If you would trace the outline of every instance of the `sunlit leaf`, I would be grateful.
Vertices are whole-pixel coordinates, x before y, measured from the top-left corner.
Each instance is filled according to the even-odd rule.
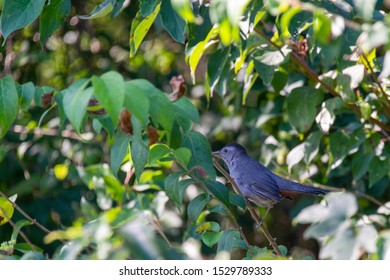
[[[161,3],[156,6],[156,7],[153,12],[149,15],[145,17],[144,17],[138,12],[135,19],[133,21],[131,26],[130,37],[130,58],[133,58],[137,52],[138,49],[143,40],[153,23],[160,11]]]
[[[78,16],[80,18],[86,20],[86,19],[90,19],[99,18],[108,15],[113,9],[112,0],[105,0],[104,2],[94,8],[92,12],[88,15],[84,15]]]

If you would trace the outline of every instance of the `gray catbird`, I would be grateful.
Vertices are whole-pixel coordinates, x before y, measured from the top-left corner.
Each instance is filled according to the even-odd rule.
[[[219,151],[213,152],[213,154],[221,157],[228,167],[230,175],[235,181],[243,195],[245,197],[256,204],[262,207],[267,207],[267,211],[263,217],[261,222],[258,226],[262,223],[273,205],[278,202],[284,197],[288,197],[295,194],[300,193],[319,195],[323,195],[329,191],[317,188],[303,185],[295,182],[284,179],[278,176],[254,159],[247,155],[245,148],[235,142],[227,145]]]

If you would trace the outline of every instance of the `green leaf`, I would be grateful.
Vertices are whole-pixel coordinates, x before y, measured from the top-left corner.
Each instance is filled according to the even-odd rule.
[[[318,153],[320,141],[321,141],[323,135],[322,134],[320,131],[316,131],[312,132],[304,143],[304,160],[307,166],[310,163]]]
[[[254,64],[256,71],[261,79],[263,81],[264,85],[269,86],[271,83],[273,79],[274,74],[276,67],[274,66],[270,66],[259,61],[255,59],[254,62]]]
[[[145,143],[141,142],[141,140],[136,137],[134,137],[132,142],[131,143],[130,147],[132,160],[133,160],[133,164],[135,169],[136,178],[139,180],[148,160],[148,156],[149,150]]]
[[[217,252],[225,251],[230,252],[232,249],[237,248],[247,249],[245,242],[241,239],[240,234],[237,230],[236,230],[231,229],[223,231],[223,232],[218,243],[218,247]]]
[[[352,133],[348,133],[343,131],[337,131],[331,134],[329,139],[330,151],[332,157],[330,161],[331,165],[331,169],[333,169],[340,165],[343,160],[348,154],[351,150],[356,148],[364,142],[365,138],[363,131],[359,129]]]
[[[375,155],[374,153],[366,154],[365,150],[363,147],[358,150],[356,154],[354,154],[352,160],[351,169],[354,180],[358,180],[364,176],[367,172],[368,171],[371,160],[373,159]]]
[[[230,206],[229,195],[229,193],[226,187],[226,186],[219,182],[218,181],[206,179],[205,182],[206,186],[208,189],[213,195],[213,196],[221,202],[228,207]]]
[[[200,132],[190,131],[183,137],[182,146],[187,148],[191,150],[192,155],[191,159],[188,165],[189,170],[190,169],[196,166],[202,167],[207,173],[207,177],[211,179],[215,179],[216,175],[212,160],[211,154],[211,150],[208,142],[206,138]]]
[[[11,76],[7,76],[0,80],[0,138],[2,138],[6,133],[11,125],[15,120],[17,116],[19,108],[18,103],[18,95],[15,83]]]
[[[324,97],[322,92],[312,87],[306,87],[296,88],[288,95],[287,100],[287,113],[289,118],[289,122],[300,132],[305,132],[310,129],[315,118],[317,114],[317,107],[322,101]]]
[[[2,225],[8,222],[12,217],[14,212],[14,208],[13,204],[6,199],[2,197],[0,197],[0,210],[1,208],[0,215],[0,225]],[[16,200],[16,196],[8,198],[12,201],[14,201]]]
[[[139,10],[142,16],[145,17],[150,15],[155,9],[158,3],[162,1],[160,0],[140,0]]]
[[[174,109],[174,113],[177,118],[182,117],[180,118],[189,119],[194,122],[199,123],[200,121],[198,109],[196,107],[188,98],[184,97],[182,97],[177,101],[173,103]]]
[[[223,72],[223,70],[225,66],[228,61],[228,58],[230,54],[230,47],[231,46],[220,49],[219,49],[211,54],[209,58],[207,66],[206,79],[207,80],[206,87],[206,94],[208,97],[213,96],[213,93],[220,79]]]
[[[111,167],[115,175],[118,171],[122,163],[124,158],[126,155],[128,151],[129,145],[130,139],[131,141],[131,136],[127,136],[124,134],[118,131],[114,139],[114,143],[112,147],[111,148],[110,154],[111,162]]]
[[[184,44],[185,40],[185,36],[184,34],[186,27],[186,23],[176,12],[172,7],[171,2],[170,0],[164,0],[166,1],[162,1],[161,8],[161,13],[162,24],[165,29],[171,36],[175,41]]]
[[[142,16],[140,12],[138,12],[135,18],[132,23],[130,34],[130,58],[134,58],[135,55],[139,47],[150,28],[155,20],[160,11],[161,3],[156,6],[156,7],[154,11],[149,15],[145,17]]]
[[[91,98],[93,93],[92,88],[85,89],[89,82],[89,80],[81,79],[74,83],[67,89],[63,91],[64,96],[63,99],[63,105],[65,113],[67,117],[77,132],[80,133],[81,126],[85,117],[90,98]]]
[[[201,213],[210,200],[210,198],[207,193],[201,193],[192,200],[190,202],[187,209],[188,216],[193,223],[197,223],[197,221]]]
[[[196,19],[192,9],[191,4],[189,1],[185,0],[170,0],[172,5],[177,13],[184,19],[189,22],[194,22]]]
[[[351,78],[349,75],[345,74],[339,74],[337,77],[337,87],[336,89],[337,91],[340,95],[344,102],[352,102],[356,100],[356,97],[354,92],[351,87]]]
[[[218,232],[221,230],[220,227],[221,226],[217,223],[212,221],[208,221],[199,225],[196,230],[197,231],[195,232],[200,234],[207,231]]]
[[[176,149],[172,152],[175,157],[185,166],[187,166],[190,160],[192,155],[190,150],[189,149],[184,147],[179,147],[181,148]]]
[[[120,12],[122,9],[123,5],[125,1],[126,0],[111,0],[113,7],[112,12],[110,17],[113,18],[117,16]]]
[[[106,110],[108,114],[111,118],[115,126],[117,125],[120,114],[122,110],[125,97],[124,92],[124,82],[123,78],[120,74],[116,72],[111,71],[104,74],[100,77],[94,76],[92,78],[92,83],[94,90],[94,94],[98,100],[101,106]]]
[[[386,156],[383,160],[379,157],[374,157],[369,165],[369,187],[371,187],[386,175],[389,171],[390,161],[390,157]]]
[[[15,224],[15,226],[12,233],[10,241],[11,240],[12,240],[16,241],[22,227],[30,225],[32,225],[33,224],[29,221],[25,219],[24,219],[17,221]]]
[[[186,190],[189,185],[194,183],[196,182],[192,179],[188,179],[180,180],[180,176],[184,175],[183,174],[179,172],[177,172],[170,175],[165,179],[164,184],[164,189],[167,195],[175,204],[179,211],[181,211],[181,207],[184,196]]]
[[[105,0],[104,2],[94,8],[92,12],[88,15],[83,15],[77,16],[81,19],[85,19],[83,20],[98,18],[103,17],[109,14],[113,9],[113,7],[112,0]]]
[[[142,88],[139,87],[134,84],[133,81],[126,81],[124,87],[125,92],[124,103],[124,107],[135,116],[136,116],[143,125],[147,124],[149,116],[149,106],[150,108],[149,100],[147,95]]]
[[[163,144],[155,144],[150,147],[148,162],[150,164],[156,163],[157,161],[170,154],[171,150],[170,149],[167,145]]]
[[[245,200],[241,195],[235,194],[229,194],[229,202],[234,205],[238,206],[240,208],[245,211],[247,206]]]
[[[210,40],[217,36],[218,32],[218,29],[214,27],[214,28],[211,29],[206,38],[198,43],[190,50],[188,55],[187,56],[188,61],[190,68],[192,81],[195,85],[196,80],[195,79],[195,75],[196,69],[201,58],[206,48],[206,47]]]
[[[219,241],[223,233],[222,231],[218,232],[204,232],[202,235],[202,240],[205,245],[211,248],[214,245]]]
[[[71,0],[51,0],[48,5],[44,7],[41,15],[40,16],[40,41],[42,46],[49,36],[61,26],[69,12],[71,7]]]
[[[17,88],[21,102],[21,106],[23,111],[26,113],[29,108],[34,97],[35,91],[35,87],[33,83],[31,82],[29,82],[22,85],[17,85]]]
[[[1,31],[4,38],[4,43],[9,35],[14,31],[18,29],[22,28],[33,22],[37,18],[41,12],[45,4],[46,0],[17,0],[19,1],[11,0],[7,0],[4,4],[1,16]]]
[[[118,203],[122,203],[123,196],[124,192],[124,186],[114,177],[110,175],[108,176],[103,176],[105,188],[107,191],[107,192],[112,199]]]

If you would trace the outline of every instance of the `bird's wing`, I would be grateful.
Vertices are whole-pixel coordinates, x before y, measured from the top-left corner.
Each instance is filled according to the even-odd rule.
[[[247,163],[250,165],[246,167],[250,170],[255,170],[258,172],[248,172],[245,181],[246,182],[245,186],[258,195],[263,197],[274,201],[278,201],[282,198],[280,194],[277,182],[273,179],[272,174],[269,170],[258,162],[254,160]]]

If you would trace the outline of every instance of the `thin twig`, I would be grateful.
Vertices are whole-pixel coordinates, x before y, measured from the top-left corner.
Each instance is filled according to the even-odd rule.
[[[270,244],[273,248],[275,252],[278,256],[282,256],[282,254],[275,240],[261,221],[260,217],[254,209],[250,202],[246,199],[245,200],[246,204],[249,211],[252,217],[255,221],[258,226],[260,223],[260,228],[264,235],[270,243]],[[214,157],[213,162],[214,166],[222,173],[231,184],[235,192],[243,197],[244,197],[241,192],[236,183],[230,175],[226,171],[218,162]]]
[[[373,79],[378,86],[387,104],[383,104],[387,115],[390,116],[390,101],[387,96],[387,95],[380,82],[366,55],[363,51],[361,55],[362,56],[365,62],[366,62],[365,65],[367,67],[371,74],[373,78]],[[380,101],[380,97],[377,91],[374,91],[377,96],[379,99]]]
[[[51,233],[51,231],[49,230],[41,224],[35,219],[34,219],[30,216],[14,202],[7,197],[1,190],[0,192],[0,196],[4,198],[13,205],[14,208],[18,210],[21,214],[33,224],[40,228],[40,229],[46,233]],[[61,238],[58,239],[65,245],[68,243]]]
[[[157,217],[154,216],[153,219],[153,224],[155,227],[155,228],[157,231],[167,243],[169,247],[172,247],[172,245],[169,240],[165,234],[163,230],[160,222],[157,218]]]
[[[11,225],[26,242],[30,247],[33,251],[36,251],[36,249],[35,247],[25,234],[20,230],[7,214],[4,210],[4,209],[0,207],[0,210],[4,216],[8,221]]]
[[[306,61],[305,61],[300,57],[294,53],[291,52],[290,55],[293,61],[300,65],[303,69],[303,74],[306,74],[308,78],[318,83],[330,93],[334,96],[339,96],[339,93],[335,89],[331,87],[322,80],[319,77],[308,65]],[[388,136],[388,132],[390,132],[390,126],[387,125],[371,117],[368,120],[373,124],[377,125],[381,129],[380,131],[383,135]],[[274,42],[267,36],[258,28],[255,28],[254,31],[264,38],[268,43],[276,48],[276,49],[281,50],[281,47]],[[347,104],[345,105],[359,115],[361,115],[360,110],[356,104]]]
[[[59,131],[58,129],[50,128],[40,128],[38,127],[30,130],[23,126],[19,125],[14,125],[11,129],[12,132],[20,134],[21,133],[29,134],[33,134],[37,136],[49,136],[56,137],[61,136],[61,137],[79,141],[84,141],[74,132],[69,130],[65,130]]]

